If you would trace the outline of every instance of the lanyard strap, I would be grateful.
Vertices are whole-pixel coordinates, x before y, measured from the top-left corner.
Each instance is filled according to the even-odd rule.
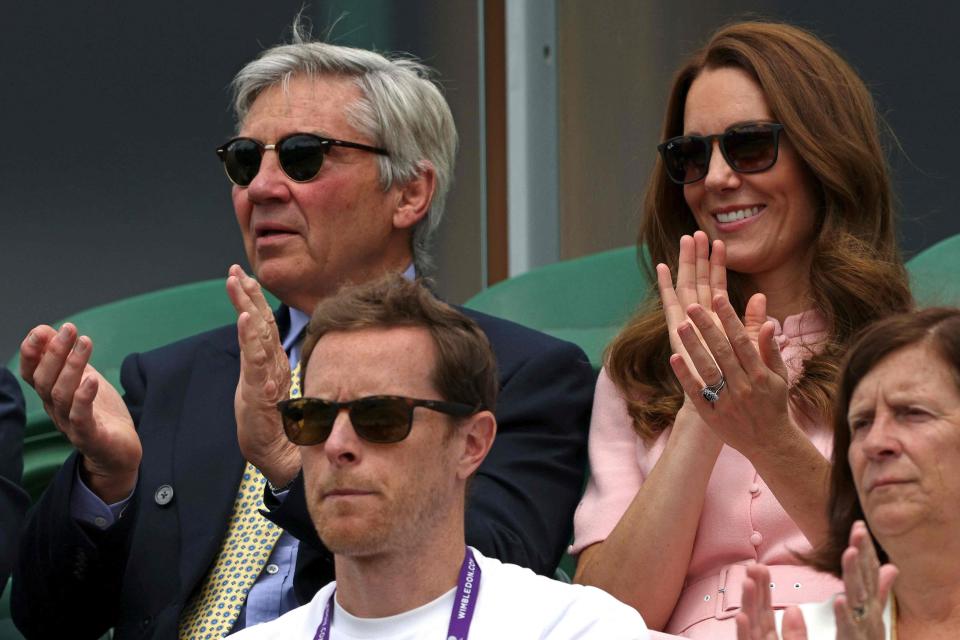
[[[467,546],[464,560],[461,566],[456,593],[448,627],[447,640],[467,640],[476,604],[476,597],[480,584],[481,570],[474,557],[472,550]],[[322,618],[313,640],[329,640],[333,615],[335,592],[335,588],[325,606]]]

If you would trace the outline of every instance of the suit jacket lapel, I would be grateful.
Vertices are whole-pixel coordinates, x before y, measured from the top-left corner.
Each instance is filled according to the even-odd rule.
[[[240,353],[235,331],[215,334],[218,339],[205,342],[197,352],[184,400],[180,423],[176,432],[174,476],[177,486],[177,504],[179,513],[181,546],[180,571],[182,588],[188,595],[206,573],[215,559],[224,538],[245,463],[239,449],[234,410],[234,398],[240,373]],[[289,314],[282,304],[275,314],[281,337],[289,329]]]
[[[244,464],[237,442],[233,400],[239,375],[239,349],[235,340],[228,344],[218,345],[206,342],[197,352],[184,401],[180,424],[176,432],[174,475],[181,541],[180,572],[183,587],[188,594],[207,571],[222,542]]]

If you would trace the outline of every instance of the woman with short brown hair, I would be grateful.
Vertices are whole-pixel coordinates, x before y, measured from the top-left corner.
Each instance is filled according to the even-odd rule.
[[[868,328],[851,348],[839,386],[834,419],[834,463],[831,475],[828,536],[811,560],[818,568],[844,578],[845,593],[823,603],[802,606],[802,617],[788,610],[783,623],[784,640],[813,638],[925,640],[960,637],[960,463],[960,309],[935,308],[888,318]],[[742,640],[776,639],[773,616],[765,600],[765,568],[757,565],[745,585],[744,613],[738,616]]]

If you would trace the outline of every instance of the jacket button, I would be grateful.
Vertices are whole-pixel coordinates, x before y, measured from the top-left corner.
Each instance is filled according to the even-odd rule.
[[[154,496],[155,503],[160,506],[166,506],[173,500],[174,494],[174,490],[172,486],[168,484],[162,484],[156,490]]]
[[[763,536],[758,531],[754,531],[750,538],[750,542],[753,546],[757,547],[761,544],[763,540]]]

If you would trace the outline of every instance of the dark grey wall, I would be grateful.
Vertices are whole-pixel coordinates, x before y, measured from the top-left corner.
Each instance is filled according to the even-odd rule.
[[[960,233],[960,207],[956,205],[960,192],[960,174],[955,170],[960,133],[956,126],[960,108],[960,85],[956,81],[956,68],[960,58],[960,41],[956,36],[956,25],[960,23],[960,4],[928,2],[914,3],[895,0],[838,2],[821,0],[801,3],[780,0],[772,4],[770,14],[812,29],[837,48],[863,76],[874,95],[881,112],[894,134],[889,137],[889,155],[894,173],[896,193],[899,199],[901,242],[907,257],[947,236]]]
[[[561,137],[561,255],[568,258],[620,245],[635,235],[646,179],[653,164],[668,90],[673,74],[684,58],[703,43],[711,32],[728,21],[753,17],[785,20],[813,30],[841,52],[865,78],[896,138],[888,136],[896,192],[900,200],[901,242],[907,257],[946,236],[960,232],[960,213],[954,203],[960,193],[960,174],[953,169],[960,139],[955,122],[960,111],[960,85],[954,80],[960,51],[955,25],[960,23],[960,5],[945,3],[904,3],[897,0],[807,0],[643,0],[558,0]],[[603,188],[598,189],[597,175],[603,176]]]
[[[226,85],[239,67],[266,46],[282,40],[301,0],[142,3],[103,0],[91,3],[4,3],[0,52],[0,116],[4,125],[0,170],[0,359],[6,360],[33,324],[53,321],[84,308],[153,289],[223,275],[231,262],[244,261],[229,199],[229,187],[212,150],[232,132]],[[750,8],[812,28],[841,50],[865,76],[907,154],[892,153],[904,218],[903,245],[913,251],[960,230],[960,216],[953,204],[960,191],[954,151],[958,144],[955,122],[960,109],[960,85],[953,81],[960,48],[954,25],[960,24],[960,6],[879,0],[873,2],[789,1],[629,0],[573,0],[596,14],[609,12],[611,20],[574,22],[573,29],[604,28],[599,38],[625,52],[644,44],[651,53],[644,76],[635,72],[606,85],[611,99],[649,100],[658,110],[655,118],[629,118],[609,143],[597,135],[575,155],[576,171],[590,175],[596,193],[596,176],[605,176],[603,192],[619,189],[594,153],[610,155],[613,147],[631,147],[623,164],[633,170],[623,182],[622,228],[601,223],[595,198],[573,209],[592,235],[605,228],[613,229],[613,240],[596,248],[621,244],[634,233],[633,214],[646,173],[634,137],[658,130],[666,73],[719,22]],[[321,33],[345,10],[351,12],[333,28],[333,41],[415,53],[439,69],[462,137],[456,180],[438,248],[441,290],[457,301],[480,288],[480,205],[478,45],[477,0],[327,0],[307,9]],[[565,138],[587,127],[582,119],[564,125]],[[565,256],[584,252],[589,246],[571,244],[565,239]]]
[[[12,355],[29,328],[40,322],[52,322],[78,310],[134,294],[196,280],[223,276],[231,262],[245,262],[231,207],[228,183],[213,150],[233,131],[227,84],[237,70],[265,47],[283,40],[302,0],[143,3],[106,1],[89,3],[4,3],[0,59],[0,113],[4,151],[0,156],[0,300],[0,362]],[[331,41],[414,53],[440,69],[468,156],[459,161],[456,193],[449,201],[450,229],[443,240],[462,266],[444,282],[462,297],[480,288],[478,161],[477,11],[475,2],[435,3],[423,1],[358,0],[314,3],[306,10],[320,35],[333,23]]]
[[[223,274],[228,265],[243,258],[226,182],[212,149],[232,131],[226,86],[240,64],[257,53],[260,42],[277,42],[300,3],[278,0],[270,3],[240,1],[233,16],[205,2],[144,3],[112,2],[80,3],[5,3],[0,55],[5,153],[0,154],[2,241],[1,265],[3,310],[0,316],[0,358],[11,356],[28,329],[38,322],[51,322],[80,309],[144,291]]]

